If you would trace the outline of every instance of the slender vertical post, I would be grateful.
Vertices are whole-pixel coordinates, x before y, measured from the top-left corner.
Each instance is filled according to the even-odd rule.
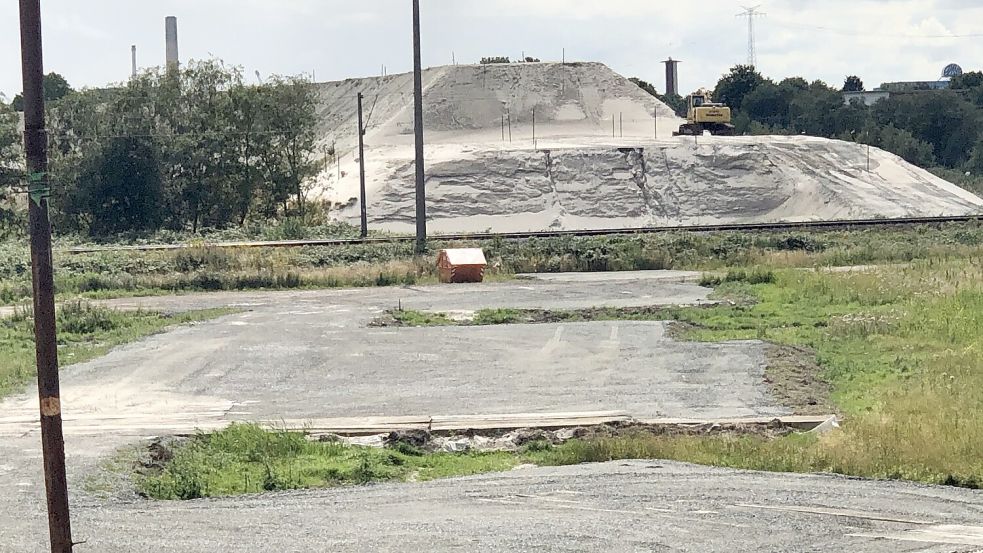
[[[363,124],[363,95],[360,91],[357,96],[358,118],[358,138],[360,175],[361,237],[368,237],[367,214],[367,204],[365,167],[364,146],[364,138],[365,130]]]
[[[565,64],[565,48],[563,48],[562,58],[562,62],[564,66]]]
[[[137,45],[131,45],[131,61],[132,65],[131,76],[132,78],[136,78],[138,74],[137,55]]]
[[[613,114],[612,117],[612,138],[615,138],[616,136],[616,127],[615,118]]]
[[[624,138],[623,137],[624,135],[623,132],[623,113],[619,113],[619,127],[620,137]]]
[[[534,149],[536,146],[536,112],[535,108],[533,108],[532,113],[532,133],[534,144]]]
[[[50,195],[43,90],[43,57],[40,10],[40,0],[19,0],[20,12],[25,130],[24,139],[29,185],[29,210],[34,298],[34,314],[42,447],[51,551],[55,553],[71,553],[73,548],[68,497],[64,443],[61,412],[50,224],[48,214],[48,199]]]
[[[504,113],[501,117],[502,134],[502,138],[503,144],[505,141],[505,116]]]
[[[416,227],[417,231],[416,252],[420,254],[426,252],[427,241],[426,201],[424,155],[424,137],[422,69],[420,29],[420,7],[419,0],[413,0],[414,84],[415,106],[414,104],[415,138],[416,200]]]
[[[512,141],[512,132],[511,119],[510,108],[509,108],[506,115],[507,121],[508,132],[509,142],[510,144]]]

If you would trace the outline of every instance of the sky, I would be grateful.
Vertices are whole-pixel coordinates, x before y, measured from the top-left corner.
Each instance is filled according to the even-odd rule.
[[[405,0],[42,0],[46,70],[63,74],[75,88],[96,87],[125,80],[130,72],[130,44],[137,44],[140,67],[161,65],[164,57],[164,17],[178,16],[181,60],[215,57],[244,68],[249,76],[311,74],[318,82],[356,77],[409,71],[412,67],[411,1]],[[668,2],[652,0],[421,0],[424,66],[475,62],[484,56],[534,56],[544,61],[561,60],[565,48],[567,61],[601,61],[627,77],[638,76],[664,91],[664,70],[659,62],[670,56],[680,60],[681,93],[712,85],[733,65],[747,62],[748,19],[735,16],[743,10],[741,1]],[[968,71],[983,68],[983,0],[761,0],[761,17],[755,19],[759,71],[769,77],[803,76],[839,86],[847,75],[859,74],[869,89],[885,81],[938,79],[944,66],[955,61]],[[0,7],[0,92],[10,98],[21,89],[17,1],[5,0]]]

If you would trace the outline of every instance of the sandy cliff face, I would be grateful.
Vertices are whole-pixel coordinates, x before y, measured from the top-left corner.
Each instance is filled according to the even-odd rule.
[[[866,147],[846,142],[806,137],[671,137],[680,121],[664,105],[600,63],[564,64],[537,63],[488,66],[453,66],[431,69],[424,73],[428,203],[431,228],[436,231],[514,231],[732,222],[754,222],[983,213],[982,200],[888,153],[873,148],[868,172]],[[367,118],[366,151],[369,217],[373,228],[411,231],[414,217],[414,182],[411,75],[400,75],[321,84],[321,133],[342,154],[339,163],[327,165],[317,182],[316,195],[343,204],[358,195],[358,166],[353,151],[355,143],[355,93],[364,92]],[[338,213],[341,218],[357,219],[358,204]]]

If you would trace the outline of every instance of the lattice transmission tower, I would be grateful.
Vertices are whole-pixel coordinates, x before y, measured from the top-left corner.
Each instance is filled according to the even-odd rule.
[[[746,17],[748,21],[748,41],[747,64],[753,66],[757,67],[756,41],[755,36],[755,18],[767,15],[760,11],[761,5],[751,7],[741,6],[746,10],[736,15],[739,17]]]

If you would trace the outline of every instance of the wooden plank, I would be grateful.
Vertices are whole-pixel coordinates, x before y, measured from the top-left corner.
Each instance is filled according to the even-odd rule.
[[[673,418],[641,419],[635,420],[640,424],[655,426],[710,426],[714,425],[729,426],[743,425],[756,426],[766,426],[777,422],[786,427],[807,430],[817,427],[835,415],[826,416],[799,416],[765,417],[736,418],[720,419],[695,419]]]
[[[557,428],[598,425],[616,422],[625,422],[633,420],[627,412],[619,411],[601,411],[597,412],[508,414],[488,415],[435,416],[431,420],[431,431],[478,430],[532,428]]]

